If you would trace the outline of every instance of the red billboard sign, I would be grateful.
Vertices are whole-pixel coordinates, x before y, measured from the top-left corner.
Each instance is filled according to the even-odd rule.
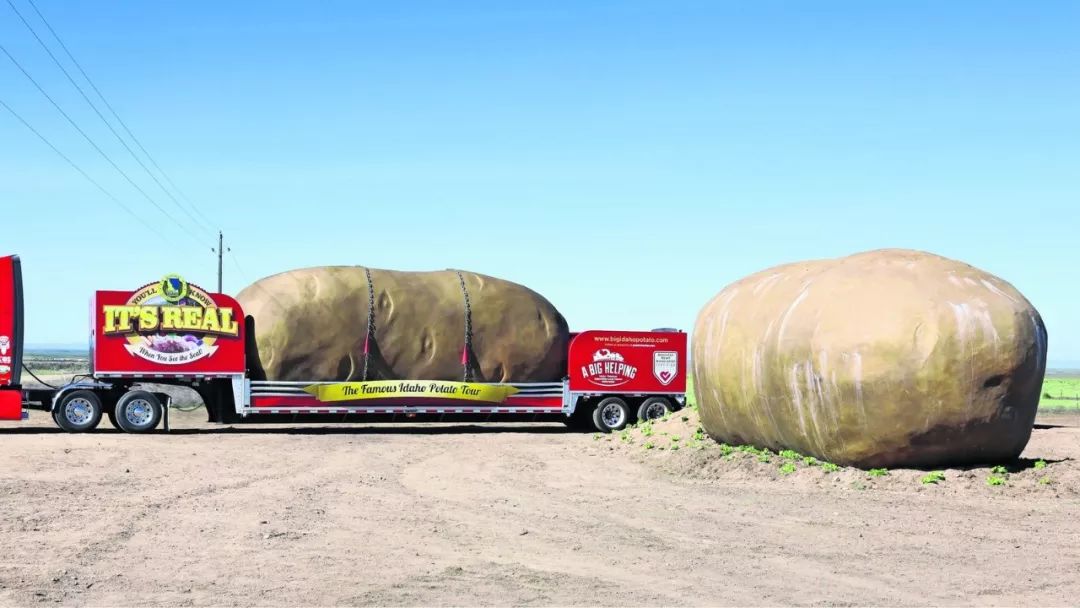
[[[574,337],[571,343],[568,362],[571,391],[597,393],[683,393],[686,386],[686,359],[687,337],[683,332],[586,331]]]
[[[244,315],[238,303],[232,298],[223,294],[212,294],[176,275],[169,275],[156,282],[147,284],[132,292],[100,291],[96,293],[93,309],[94,321],[93,365],[95,373],[108,374],[146,373],[167,375],[216,374],[244,373],[245,369],[244,348]]]

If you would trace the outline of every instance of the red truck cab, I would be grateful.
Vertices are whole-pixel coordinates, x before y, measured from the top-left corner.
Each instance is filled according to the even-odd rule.
[[[18,256],[0,257],[0,420],[23,420],[21,381],[23,334],[23,306],[21,268]]]

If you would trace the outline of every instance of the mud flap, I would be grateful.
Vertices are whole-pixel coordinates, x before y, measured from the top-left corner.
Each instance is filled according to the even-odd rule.
[[[19,421],[23,420],[22,397],[22,390],[0,390],[0,420],[12,420]]]

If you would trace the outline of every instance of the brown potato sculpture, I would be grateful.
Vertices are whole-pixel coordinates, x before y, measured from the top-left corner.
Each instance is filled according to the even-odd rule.
[[[838,259],[794,263],[765,270],[726,286],[699,314],[693,334],[692,359],[695,389],[705,430],[718,441],[796,451],[839,464],[864,467],[931,466],[970,463],[998,463],[1017,458],[1030,438],[1046,364],[1047,332],[1038,312],[1011,284],[969,265],[927,253],[905,250],[877,250]]]
[[[472,337],[471,380],[494,382],[558,381],[563,377],[569,332],[565,319],[545,298],[521,285],[475,273],[454,271],[406,272],[370,269],[374,300],[374,339],[369,344],[366,379],[464,380],[462,353],[465,342],[465,296],[461,283],[462,279],[470,300]],[[261,279],[240,292],[237,299],[254,321],[259,364],[254,373],[272,380],[354,381],[364,379],[365,362],[364,347],[368,324],[369,294],[366,268],[337,266],[295,270]]]

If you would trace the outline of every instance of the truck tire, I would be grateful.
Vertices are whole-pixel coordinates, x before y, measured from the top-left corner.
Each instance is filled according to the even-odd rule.
[[[646,399],[641,403],[637,411],[637,419],[640,421],[654,420],[674,411],[670,400],[665,397],[654,396]]]
[[[140,390],[135,390],[127,393],[118,400],[115,410],[115,417],[119,428],[126,432],[133,433],[143,433],[148,432],[156,428],[162,417],[163,412],[160,400],[152,393]]]
[[[622,430],[630,422],[631,412],[626,401],[618,397],[606,397],[599,402],[592,414],[593,424],[598,431],[605,433]]]
[[[99,424],[102,414],[102,405],[99,396],[91,390],[77,390],[66,394],[57,405],[54,414],[54,419],[60,428],[68,432],[85,432],[93,429]]]

